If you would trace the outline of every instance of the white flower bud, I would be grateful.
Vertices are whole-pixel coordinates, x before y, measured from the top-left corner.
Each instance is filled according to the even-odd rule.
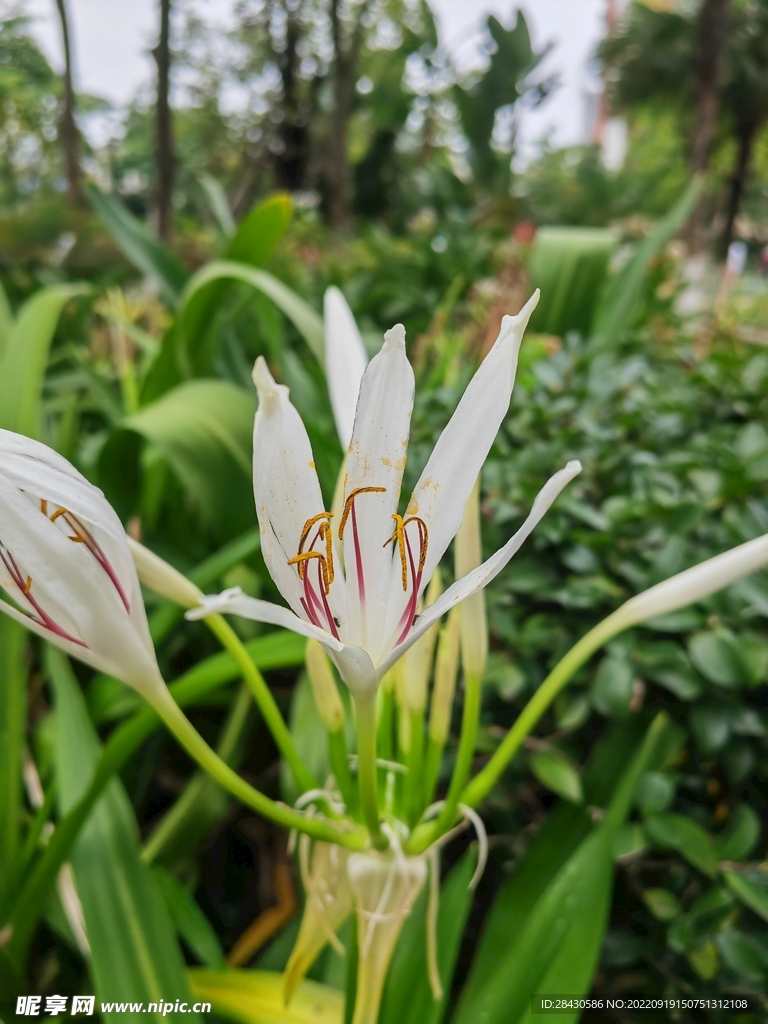
[[[129,548],[141,583],[151,590],[185,608],[193,608],[197,606],[202,593],[197,586],[163,559],[131,537],[127,537]]]
[[[305,662],[317,709],[324,726],[330,732],[335,732],[342,728],[344,723],[344,710],[328,657],[321,643],[317,640],[309,639],[306,646]]]

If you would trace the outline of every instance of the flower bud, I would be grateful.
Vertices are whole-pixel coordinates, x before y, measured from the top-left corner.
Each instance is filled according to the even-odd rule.
[[[462,662],[465,678],[474,677],[481,679],[484,674],[488,650],[488,633],[484,594],[482,590],[465,599],[460,606],[460,629]],[[483,562],[480,523],[480,482],[479,477],[466,504],[462,523],[454,543],[456,580],[460,580]]]
[[[336,732],[344,726],[344,710],[328,657],[321,643],[317,640],[309,639],[306,647],[305,662],[317,709],[324,726],[330,732]]]
[[[163,559],[131,537],[127,537],[128,545],[141,583],[154,592],[186,608],[193,608],[197,606],[202,593],[199,588]]]
[[[613,614],[614,622],[621,629],[667,614],[703,599],[768,564],[768,533],[694,566],[652,587],[627,601]]]
[[[393,952],[401,930],[426,879],[427,865],[425,857],[406,857],[400,852],[391,849],[382,853],[374,851],[351,854],[348,863],[348,873],[357,915],[358,939],[358,979],[353,1024],[376,1024],[385,980]]]
[[[447,621],[440,634],[436,660],[429,729],[430,738],[436,743],[443,744],[447,739],[450,727],[452,708],[458,672],[459,656],[460,621],[461,611],[460,607],[454,607],[449,614]]]

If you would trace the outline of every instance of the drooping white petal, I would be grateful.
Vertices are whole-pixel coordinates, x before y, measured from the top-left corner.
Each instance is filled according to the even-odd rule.
[[[422,582],[422,589],[442,557],[448,545],[459,529],[468,498],[509,407],[515,376],[519,350],[525,328],[539,298],[538,289],[517,316],[504,316],[498,338],[467,387],[450,421],[439,438],[431,456],[415,488],[406,512],[424,519],[429,532],[429,544]]]
[[[435,621],[466,598],[480,590],[493,580],[516,553],[551,506],[557,496],[572,479],[581,472],[581,464],[577,461],[571,461],[564,468],[553,475],[536,496],[530,512],[523,524],[507,543],[475,570],[456,582],[422,614],[409,634],[376,669],[379,680],[392,666]]]
[[[153,692],[164,689],[149,637],[135,572],[130,561],[131,574],[118,585],[111,565],[106,568],[87,543],[63,530],[44,513],[29,495],[0,477],[0,540],[3,546],[3,575],[0,581],[20,610],[31,617],[24,624],[82,660],[122,679],[150,698]],[[126,607],[126,589],[132,590],[136,590],[130,616]]]
[[[341,651],[345,646],[330,634],[299,617],[288,609],[278,605],[244,595],[240,587],[234,587],[215,595],[203,595],[200,599],[200,605],[186,612],[186,619],[198,620],[212,614],[232,613],[254,621],[280,626],[306,637],[318,640],[334,651]]]
[[[414,374],[406,356],[404,327],[397,325],[385,334],[383,347],[368,366],[361,384],[347,466],[346,500],[360,488],[384,488],[381,492],[367,492],[358,494],[346,525],[343,539],[347,586],[347,608],[349,616],[349,641],[369,650],[375,662],[384,639],[384,611],[390,598],[392,569],[392,549],[386,542],[394,530],[393,514],[397,512],[402,478],[406,460],[414,393]]]
[[[333,285],[326,290],[324,301],[324,340],[326,376],[335,423],[342,447],[346,452],[351,440],[360,385],[368,360],[361,336],[353,315],[341,291]]]

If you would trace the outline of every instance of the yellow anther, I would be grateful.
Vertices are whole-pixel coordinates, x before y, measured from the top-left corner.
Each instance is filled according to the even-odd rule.
[[[386,487],[374,486],[366,486],[357,488],[350,493],[345,502],[343,513],[340,521],[338,534],[339,540],[343,540],[343,535],[347,521],[352,510],[352,506],[355,499],[360,493],[382,493],[386,491]]]
[[[321,567],[324,591],[326,595],[334,578],[333,549],[332,532],[328,521],[334,514],[324,511],[306,521],[300,536],[297,555],[288,560],[288,565],[298,565],[299,579],[304,579],[305,565],[310,559],[319,558],[321,562]],[[307,552],[303,552],[304,545],[312,529],[317,523],[321,524],[318,530],[319,537],[325,543],[325,554],[311,550]]]
[[[22,592],[25,596],[30,592],[32,585],[32,580],[30,576],[27,576],[24,587],[22,588]]]
[[[428,529],[423,519],[415,516],[405,518],[396,513],[391,516],[396,522],[395,531],[382,546],[385,547],[393,541],[397,541],[401,564],[401,575],[403,590],[407,591],[408,566],[406,552],[405,529],[410,523],[414,522],[418,524],[419,534],[419,549],[418,572],[422,572],[425,564],[428,545]]]
[[[333,517],[333,513],[331,512],[324,511],[307,520],[303,528],[300,538],[298,548],[299,553],[303,551],[303,546],[313,526],[318,522],[322,520],[326,520]]]
[[[42,513],[47,516],[48,514],[47,509],[48,503],[46,499],[40,498],[40,508]]]

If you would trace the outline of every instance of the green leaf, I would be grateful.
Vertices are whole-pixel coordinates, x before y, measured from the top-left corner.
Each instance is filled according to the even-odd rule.
[[[727,965],[749,983],[753,985],[764,985],[768,977],[768,955],[763,945],[753,937],[737,930],[732,928],[727,928],[717,938],[717,945],[720,952]]]
[[[41,437],[41,403],[42,389],[50,348],[62,310],[69,300],[90,291],[88,285],[54,285],[38,290],[22,307],[8,334],[0,362],[0,426],[36,438]]]
[[[718,857],[712,840],[698,824],[684,815],[673,813],[649,815],[645,821],[645,828],[650,839],[657,845],[677,850],[693,866],[710,877],[714,877],[718,870]]]
[[[206,966],[216,969],[222,969],[225,964],[224,955],[217,935],[188,889],[169,873],[160,867],[153,867],[152,872],[179,935]]]
[[[473,899],[473,893],[469,885],[477,860],[475,851],[470,849],[450,872],[441,886],[437,925],[437,964],[444,993],[441,1000],[434,1000],[428,978],[426,939],[426,912],[428,895],[426,885],[404,926],[391,963],[377,1024],[440,1024],[446,1009],[455,964],[463,932]]]
[[[0,287],[0,363],[1,363],[4,350],[11,332],[13,325],[13,317],[10,305],[8,301],[6,293],[1,284]]]
[[[634,325],[641,313],[646,293],[649,267],[652,260],[663,251],[669,241],[684,225],[698,201],[703,183],[695,178],[676,205],[656,225],[646,238],[638,244],[632,257],[616,275],[608,280],[599,297],[592,327],[593,334],[602,336],[608,343],[612,343],[616,336]]]
[[[644,830],[639,823],[627,823],[617,830],[613,848],[615,859],[633,856],[648,846],[648,841]]]
[[[135,268],[158,284],[163,299],[172,309],[176,306],[189,274],[173,253],[151,235],[146,226],[137,220],[117,199],[102,192],[93,185],[89,183],[86,187],[88,199],[122,253]]]
[[[678,915],[681,910],[679,900],[669,891],[662,888],[651,888],[643,891],[642,896],[643,900],[650,911],[656,919],[665,922],[670,921]]]
[[[15,859],[19,851],[20,829],[23,811],[22,780],[23,755],[26,733],[28,668],[25,657],[27,633],[24,627],[3,615],[0,619],[0,904],[4,903],[5,889],[13,872]]]
[[[691,711],[689,717],[690,727],[698,745],[704,753],[711,753],[723,749],[728,742],[731,732],[731,723],[725,707],[703,705],[694,707]]]
[[[594,706],[601,713],[609,717],[624,718],[630,714],[630,703],[632,698],[633,674],[631,666],[625,661],[609,656],[602,659],[591,690],[591,698]]]
[[[137,829],[131,805],[118,778],[111,780],[71,850],[71,859],[91,950],[90,969],[98,1000],[145,1002],[190,997],[181,953],[167,912],[149,868],[140,861]],[[56,648],[46,645],[46,662],[55,697],[56,723],[55,748],[59,797],[62,814],[74,806],[87,788],[101,748],[87,714],[84,699],[67,660]],[[147,1020],[146,1014],[102,1012],[105,1021]],[[196,1015],[183,1014],[185,1021],[201,1019]]]
[[[688,649],[693,664],[708,680],[718,685],[729,688],[737,687],[743,680],[743,669],[736,646],[730,639],[716,632],[710,631],[696,634],[689,640]]]
[[[640,779],[635,795],[635,802],[640,809],[647,814],[665,811],[673,801],[675,794],[675,786],[673,781],[667,774],[660,772],[647,772]]]
[[[539,749],[534,751],[530,758],[530,767],[536,777],[544,786],[565,799],[573,803],[582,803],[584,798],[581,779],[578,771],[568,759],[558,751],[551,749]]]
[[[723,872],[725,880],[732,893],[744,904],[756,914],[768,922],[768,879],[763,873],[755,871],[748,874],[727,869]]]
[[[561,227],[542,227],[537,231],[530,255],[529,270],[531,286],[541,288],[541,299],[531,319],[531,330],[563,337],[568,331],[575,330],[585,335],[588,331],[593,317],[596,300],[605,278],[610,256],[616,245],[616,233],[608,229]]]
[[[719,960],[717,947],[713,942],[709,942],[696,949],[688,952],[688,959],[696,974],[703,980],[711,980],[717,972]]]
[[[718,856],[722,860],[738,861],[746,859],[752,852],[759,842],[761,831],[761,825],[759,817],[752,807],[742,803],[735,808],[725,829],[715,840],[715,846]]]
[[[299,985],[289,1007],[284,1006],[282,987],[282,974],[267,971],[245,970],[228,970],[219,972],[201,969],[189,970],[190,983],[196,999],[211,1003],[214,1015],[246,1024],[343,1024],[344,995],[340,991],[305,979]]]
[[[259,203],[255,204],[243,219],[230,241],[224,255],[225,260],[233,261],[255,267],[259,267],[264,265],[287,230],[292,216],[292,200],[288,193],[279,193]]]
[[[235,233],[235,224],[224,187],[216,178],[209,174],[203,172],[198,179],[205,195],[210,210],[222,234],[228,239]]]
[[[308,676],[303,672],[293,690],[290,715],[290,731],[296,748],[301,751],[302,759],[313,775],[318,779],[326,779],[330,771],[327,733],[318,713]],[[286,803],[292,806],[300,793],[289,766],[283,761],[281,765],[281,794]]]
[[[125,497],[125,480],[132,480],[138,473],[138,468],[131,468],[128,458],[138,459],[138,450],[128,451],[123,447],[126,431],[139,435],[156,447],[205,518],[212,522],[242,529],[252,521],[251,462],[253,421],[256,405],[255,396],[226,381],[198,380],[182,384],[122,422],[121,426],[101,451],[98,471],[107,491]]]
[[[272,300],[296,327],[322,366],[323,360],[324,338],[322,318],[302,299],[292,289],[267,272],[235,261],[213,261],[195,273],[189,281],[180,302],[179,317],[182,331],[185,336],[189,326],[186,321],[192,301],[197,294],[213,282],[225,280],[237,280],[249,285]]]

